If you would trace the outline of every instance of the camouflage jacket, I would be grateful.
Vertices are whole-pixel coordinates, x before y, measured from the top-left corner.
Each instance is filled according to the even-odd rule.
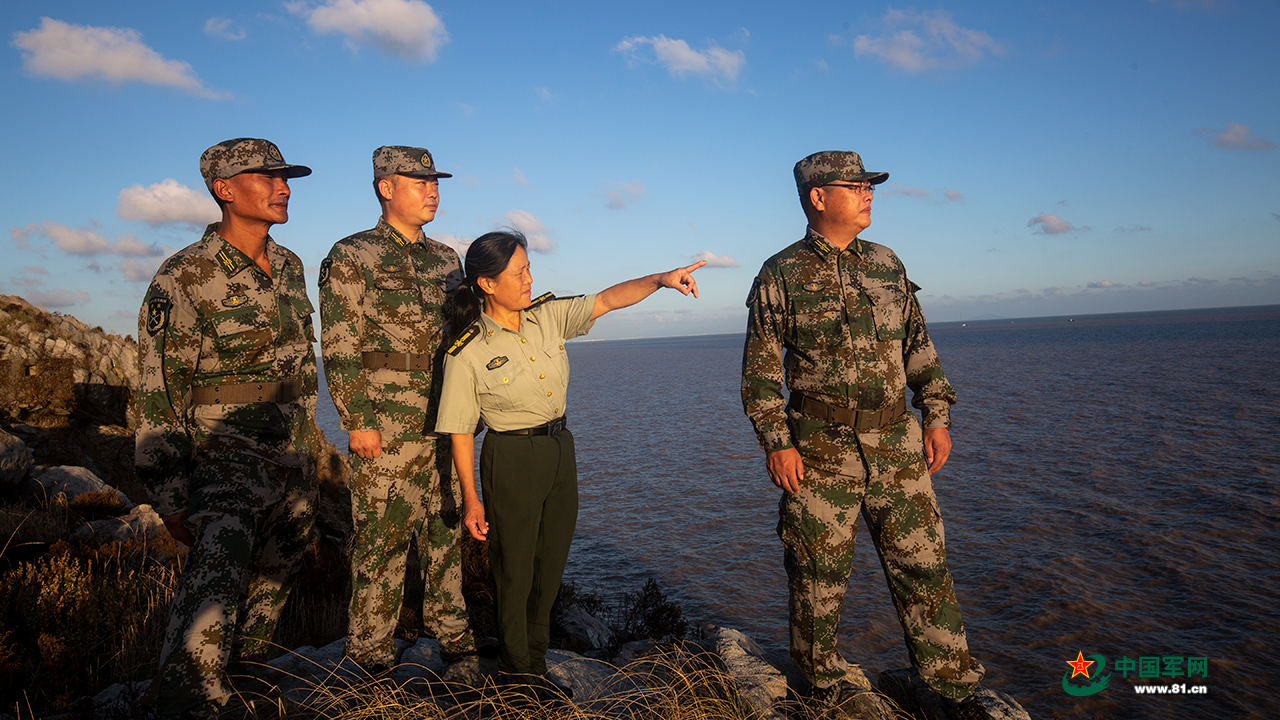
[[[138,395],[140,426],[136,436],[135,459],[139,481],[151,492],[157,510],[163,516],[187,509],[189,479],[200,450],[231,449],[296,468],[305,465],[319,430],[315,428],[316,380],[315,337],[311,317],[313,307],[306,293],[303,264],[295,254],[268,238],[267,251],[272,274],[269,278],[251,259],[216,233],[220,223],[209,224],[201,240],[172,255],[158,269],[144,299],[139,318],[141,381]],[[295,402],[193,405],[192,388],[278,381],[301,378],[304,391]]]
[[[438,403],[445,333],[443,307],[447,293],[462,284],[462,268],[456,251],[423,235],[417,243],[408,241],[382,218],[375,228],[349,236],[336,243],[321,267],[320,288],[323,357],[326,380],[345,430],[381,430],[383,442],[416,441],[432,436]],[[364,352],[428,354],[433,357],[429,370],[364,369],[361,357]]]
[[[950,427],[949,407],[956,399],[929,337],[915,292],[919,288],[909,281],[899,259],[889,248],[858,238],[842,252],[810,228],[806,237],[766,260],[746,300],[749,313],[742,369],[742,395],[745,412],[754,425],[760,445],[767,453],[794,446],[787,424],[783,385],[835,406],[872,411],[892,406],[910,386],[913,393],[912,405],[923,411],[925,428]]]

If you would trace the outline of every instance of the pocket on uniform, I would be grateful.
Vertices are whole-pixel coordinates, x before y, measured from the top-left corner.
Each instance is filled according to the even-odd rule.
[[[795,346],[800,349],[816,349],[842,345],[844,328],[843,315],[839,310],[833,310],[796,314],[793,320],[793,335]]]
[[[271,362],[274,348],[271,328],[258,324],[258,319],[265,319],[262,310],[255,305],[213,314],[210,319],[210,328],[213,348],[220,360],[233,362],[235,366],[251,373],[258,365]]]
[[[865,291],[872,305],[877,338],[882,341],[902,340],[906,337],[905,321],[906,317],[907,298],[902,289],[895,285],[874,285],[866,287]]]
[[[524,409],[531,406],[530,398],[536,389],[531,387],[526,368],[517,358],[477,378],[477,393],[487,398],[481,398],[480,405],[497,411]]]

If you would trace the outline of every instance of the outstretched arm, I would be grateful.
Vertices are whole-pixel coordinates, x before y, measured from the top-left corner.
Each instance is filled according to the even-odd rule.
[[[694,297],[698,297],[697,285],[691,273],[704,265],[706,261],[700,261],[692,265],[667,272],[655,274],[623,282],[603,290],[596,296],[591,319],[594,320],[611,311],[636,304],[663,287],[673,288],[685,295],[692,293]]]

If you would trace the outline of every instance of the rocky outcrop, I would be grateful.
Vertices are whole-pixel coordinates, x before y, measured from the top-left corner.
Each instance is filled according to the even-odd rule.
[[[136,430],[137,420],[132,401],[139,379],[137,344],[130,338],[107,333],[100,328],[91,328],[73,317],[44,311],[17,296],[0,295],[0,397],[0,410],[9,411],[12,421],[44,427],[54,427],[74,420],[101,425],[120,425]]]
[[[15,485],[22,481],[34,463],[32,451],[21,439],[0,429],[0,485]]]

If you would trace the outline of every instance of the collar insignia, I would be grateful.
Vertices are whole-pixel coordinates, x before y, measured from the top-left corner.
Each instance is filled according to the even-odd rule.
[[[217,253],[217,257],[228,274],[234,274],[236,270],[237,265],[224,248]]]

